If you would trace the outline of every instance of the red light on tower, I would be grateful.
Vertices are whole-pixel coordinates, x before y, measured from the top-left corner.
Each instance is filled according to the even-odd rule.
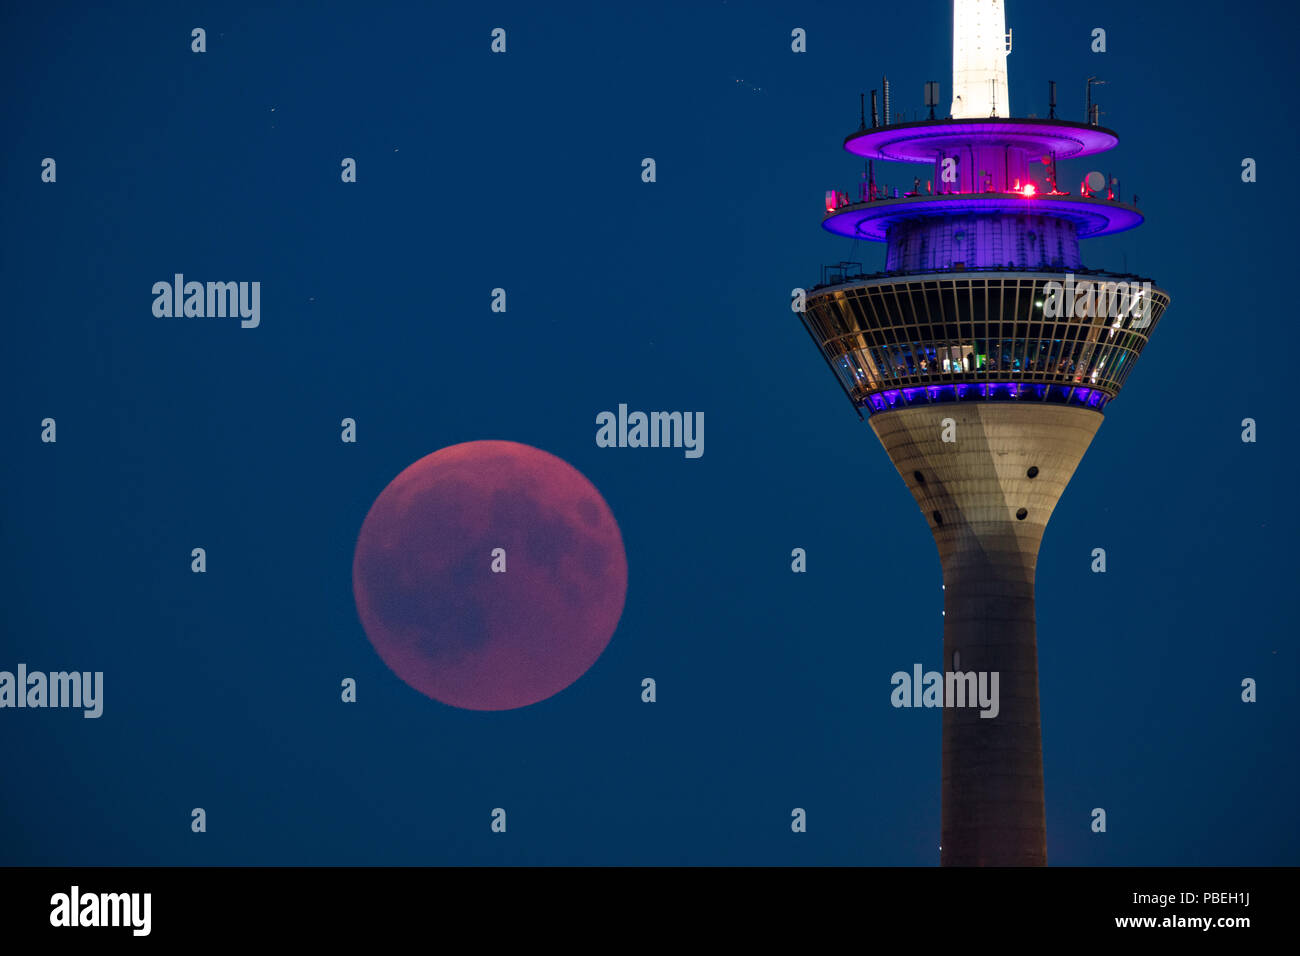
[[[1032,183],[1027,183],[1023,189],[1023,194],[1027,197],[1033,197],[1036,193],[1036,186]]]

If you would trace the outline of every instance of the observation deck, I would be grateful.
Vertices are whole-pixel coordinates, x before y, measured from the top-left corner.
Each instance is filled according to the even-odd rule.
[[[1036,118],[953,118],[868,127],[864,125],[844,139],[844,150],[869,161],[858,202],[837,190],[828,192],[822,227],[834,234],[887,244],[885,271],[849,276],[842,262],[833,280],[810,289],[802,321],[858,412],[873,415],[904,407],[952,402],[1037,402],[1063,404],[1099,411],[1120,391],[1171,298],[1147,277],[1086,269],[1078,240],[1128,231],[1145,221],[1135,201],[1123,202],[1117,180],[1091,172],[1073,194],[1058,184],[1057,161],[1100,154],[1119,144],[1115,132],[1095,124]],[[931,165],[926,177],[913,176],[910,191],[876,187],[874,160]]]

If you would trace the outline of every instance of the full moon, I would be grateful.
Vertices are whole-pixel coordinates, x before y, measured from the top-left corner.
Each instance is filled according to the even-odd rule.
[[[604,498],[580,472],[556,456],[527,445],[505,441],[473,441],[444,448],[408,466],[382,491],[362,523],[353,561],[353,592],[364,632],[389,668],[416,691],[449,705],[474,710],[504,710],[528,706],[564,690],[588,670],[608,645],[622,612],[627,589],[627,561],[619,528]]]

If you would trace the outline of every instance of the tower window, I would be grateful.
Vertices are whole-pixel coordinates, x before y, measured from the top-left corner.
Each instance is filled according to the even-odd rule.
[[[936,525],[943,525],[943,520],[942,515],[938,510],[931,512]]]
[[[927,482],[923,474],[919,471],[914,471],[913,475],[918,484],[923,485]]]
[[[1035,478],[1039,474],[1039,470],[1037,466],[1031,466],[1027,472],[1027,477],[1031,479]]]
[[[1016,513],[1016,518],[1019,520],[1024,520],[1027,516],[1028,513],[1026,508],[1020,508]]]

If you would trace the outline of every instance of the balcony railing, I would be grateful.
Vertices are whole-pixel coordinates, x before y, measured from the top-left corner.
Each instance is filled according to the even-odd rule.
[[[974,266],[956,265],[920,273],[910,271],[890,270],[867,273],[862,272],[851,274],[846,271],[845,267],[862,264],[854,262],[842,262],[822,267],[822,281],[809,289],[809,293],[840,285],[867,280],[882,279],[923,279],[927,276],[948,276],[965,273],[990,273],[1055,275],[1058,267],[1063,275],[1065,270],[1078,276],[1103,276],[1122,281],[1153,281],[1148,277],[1104,268],[1035,266],[1026,268],[1009,266]]]

